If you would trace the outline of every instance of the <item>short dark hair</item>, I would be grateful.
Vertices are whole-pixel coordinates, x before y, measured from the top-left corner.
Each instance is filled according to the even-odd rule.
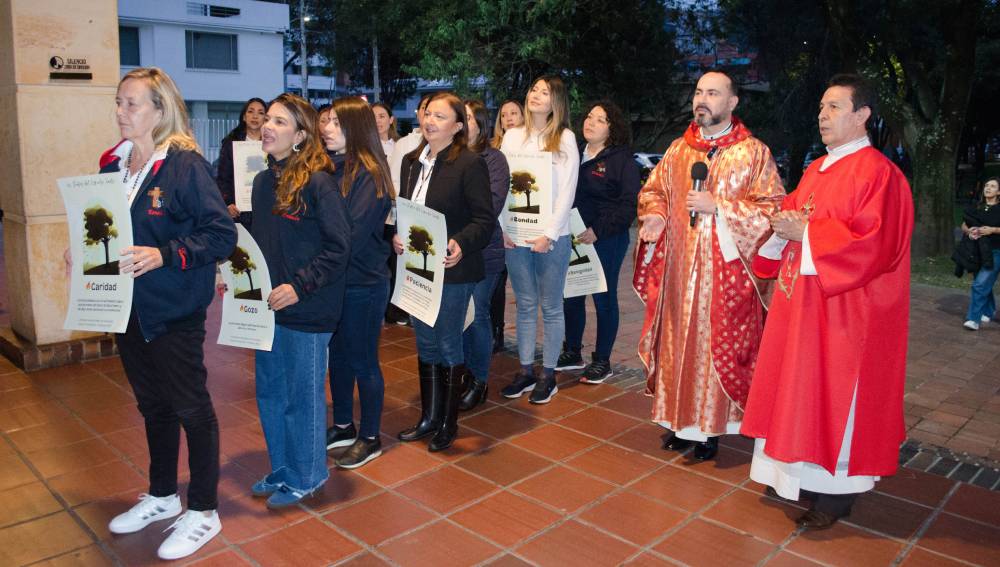
[[[469,149],[478,154],[484,152],[488,144],[489,138],[488,134],[489,124],[489,114],[485,105],[481,100],[475,99],[467,99],[465,102],[466,107],[470,110],[477,124],[478,132],[477,137],[473,140],[468,140]]]
[[[986,184],[992,181],[998,183],[1000,186],[1000,177],[993,176],[984,180],[980,188],[979,193],[978,205],[982,206],[986,204],[985,192],[985,188]]]
[[[631,146],[631,136],[630,123],[621,109],[614,102],[604,99],[592,103],[587,106],[587,112],[584,116],[583,120],[585,121],[587,116],[594,108],[599,107],[604,110],[608,120],[609,128],[609,137],[606,143],[607,147],[617,146],[622,145],[627,146]],[[581,122],[581,132],[582,130],[582,121]]]
[[[706,74],[713,73],[720,74],[726,77],[729,81],[731,94],[734,96],[739,96],[739,86],[738,84],[731,74],[724,70],[719,68],[711,68],[703,73],[702,76]]]
[[[853,108],[855,112],[866,106],[870,108],[871,114],[865,125],[869,131],[873,126],[876,113],[876,94],[870,83],[860,75],[847,73],[833,75],[828,83],[827,88],[836,87],[843,87],[851,89],[851,100]]]

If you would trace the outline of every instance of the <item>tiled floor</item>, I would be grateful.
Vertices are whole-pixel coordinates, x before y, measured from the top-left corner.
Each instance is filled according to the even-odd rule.
[[[747,480],[750,442],[728,437],[716,462],[698,463],[659,448],[659,429],[647,422],[649,399],[613,385],[584,386],[564,374],[560,392],[550,405],[534,407],[525,400],[501,400],[495,392],[512,377],[516,364],[509,356],[496,357],[489,404],[461,420],[461,436],[455,447],[442,454],[428,454],[424,443],[399,444],[392,435],[418,417],[413,339],[409,328],[387,327],[381,352],[388,390],[383,428],[385,456],[351,473],[333,468],[324,495],[304,506],[276,514],[248,494],[249,484],[268,470],[254,402],[252,360],[244,350],[206,345],[211,387],[221,422],[223,462],[220,511],[224,525],[222,535],[190,559],[198,565],[508,565],[666,565],[677,562],[695,565],[888,565],[1000,564],[1000,493],[906,469],[861,498],[850,520],[825,533],[799,533],[791,522],[799,509],[761,496],[761,487]],[[25,375],[0,360],[0,565],[152,565],[166,522],[129,536],[111,536],[105,527],[109,518],[129,506],[145,487],[146,452],[141,422],[117,359]]]

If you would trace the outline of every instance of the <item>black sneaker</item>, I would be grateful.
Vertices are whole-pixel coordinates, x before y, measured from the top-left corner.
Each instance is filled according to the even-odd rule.
[[[555,370],[560,371],[581,369],[585,367],[583,359],[579,351],[565,350],[559,356],[555,369]]]
[[[500,393],[505,397],[513,399],[518,398],[526,392],[532,391],[535,387],[536,379],[533,375],[528,374],[518,373],[511,384],[503,388]]]
[[[556,383],[555,377],[549,378],[543,376],[538,378],[537,382],[529,398],[530,403],[535,404],[547,404],[558,391],[558,387]]]
[[[335,462],[338,467],[346,469],[352,469],[357,468],[365,464],[378,457],[382,454],[380,439],[377,437],[370,439],[359,437]]]
[[[609,360],[601,360],[593,359],[583,372],[579,381],[586,384],[601,384],[613,374]]]
[[[349,446],[353,444],[357,438],[357,430],[352,422],[348,427],[344,428],[337,427],[336,425],[327,429],[327,451],[336,448]]]

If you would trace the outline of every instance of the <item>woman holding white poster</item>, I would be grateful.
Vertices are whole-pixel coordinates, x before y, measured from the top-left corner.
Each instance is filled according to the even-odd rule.
[[[100,156],[101,173],[120,173],[123,192],[130,204],[134,247],[123,248],[117,267],[135,278],[131,314],[125,334],[115,335],[122,363],[144,421],[149,453],[149,489],[134,507],[110,520],[109,530],[115,534],[135,533],[152,523],[180,515],[183,507],[177,492],[177,470],[181,427],[187,436],[190,474],[186,512],[173,523],[173,531],[157,550],[161,559],[176,559],[191,555],[221,531],[217,494],[219,471],[219,433],[217,419],[208,389],[203,349],[207,306],[212,302],[216,262],[227,258],[236,245],[236,230],[190,130],[184,101],[170,77],[158,68],[137,68],[121,79],[116,96],[116,118],[123,140]]]
[[[583,123],[583,135],[587,143],[583,150],[574,205],[587,228],[580,234],[573,235],[578,243],[593,245],[604,271],[607,292],[592,294],[597,320],[596,344],[591,363],[585,367],[581,352],[583,335],[586,322],[585,295],[564,299],[566,327],[565,347],[557,363],[556,370],[584,369],[580,381],[587,384],[601,384],[612,374],[610,358],[619,326],[619,311],[617,289],[619,273],[630,242],[629,229],[637,216],[637,199],[641,184],[639,168],[632,156],[630,128],[623,112],[613,102],[605,100],[591,105]]]
[[[568,90],[558,76],[544,76],[535,80],[526,98],[525,106],[528,116],[524,127],[510,129],[506,132],[500,149],[506,153],[522,151],[552,152],[552,203],[550,220],[540,236],[529,241],[515,242],[505,232],[506,263],[517,306],[517,344],[521,370],[501,393],[508,398],[517,398],[530,391],[530,402],[536,404],[548,403],[557,391],[555,372],[564,337],[563,293],[571,248],[569,218],[575,195],[579,164],[579,151],[574,134],[570,129]],[[533,367],[539,307],[542,311],[543,331],[543,374],[536,378]]]
[[[467,309],[475,283],[484,278],[484,261],[482,251],[493,233],[495,221],[491,199],[489,175],[485,161],[467,148],[468,131],[465,107],[461,99],[451,93],[439,93],[429,100],[421,126],[424,140],[418,148],[404,157],[401,172],[400,196],[444,214],[449,238],[444,251],[440,243],[429,243],[426,238],[415,239],[413,233],[407,237],[410,247],[421,247],[445,252],[444,258],[445,276],[439,313],[434,325],[430,326],[412,317],[416,337],[422,411],[420,423],[398,434],[401,441],[414,441],[433,434],[429,451],[441,451],[451,446],[457,434],[458,408],[463,391],[465,367],[462,335]],[[393,241],[396,254],[403,254],[403,241],[398,233]]]
[[[251,199],[255,215],[251,233],[261,249],[268,266],[272,290],[267,300],[269,308],[275,311],[275,328],[271,352],[260,350],[255,352],[256,398],[272,471],[252,486],[253,495],[267,498],[268,508],[290,507],[313,495],[329,477],[326,461],[326,421],[325,382],[329,341],[340,323],[352,230],[344,198],[332,175],[334,169],[319,136],[317,112],[303,98],[285,93],[270,102],[262,132],[263,150],[268,154],[269,168],[256,176]]]
[[[220,191],[232,218],[249,230],[252,222],[252,213],[248,211],[241,211],[236,204],[236,200],[234,176],[233,143],[243,141],[259,141],[261,137],[261,128],[264,122],[265,114],[265,101],[255,96],[246,102],[241,112],[238,125],[221,141],[216,179]]]
[[[359,467],[381,455],[380,426],[384,395],[384,383],[378,356],[380,333],[389,295],[389,272],[387,262],[391,254],[391,242],[385,238],[385,220],[391,209],[394,193],[387,161],[380,145],[375,116],[364,99],[355,96],[336,99],[329,111],[329,120],[321,132],[335,169],[334,179],[346,201],[352,225],[350,259],[347,269],[343,311],[340,324],[330,343],[329,371],[333,408],[333,426],[327,430],[327,448],[348,447],[336,460],[338,467],[350,469]],[[353,420],[354,383],[357,383],[360,403],[360,429],[355,428]]]

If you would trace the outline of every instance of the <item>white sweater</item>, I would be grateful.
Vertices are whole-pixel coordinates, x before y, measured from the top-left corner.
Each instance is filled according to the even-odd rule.
[[[570,212],[573,206],[579,173],[580,155],[575,136],[571,130],[564,129],[561,136],[559,151],[553,153],[553,187],[552,218],[550,223],[543,231],[546,236],[554,241],[560,237],[570,234],[569,223]],[[538,131],[532,131],[530,137],[527,136],[525,127],[516,127],[509,130],[504,134],[501,151],[544,151]]]

